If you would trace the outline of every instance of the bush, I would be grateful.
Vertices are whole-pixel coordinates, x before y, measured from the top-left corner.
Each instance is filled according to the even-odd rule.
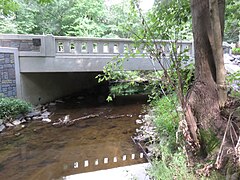
[[[28,103],[22,100],[13,98],[4,97],[0,97],[0,119],[4,119],[5,121],[10,120],[20,114],[24,114],[30,111],[31,109],[31,105]]]
[[[240,48],[233,48],[232,51],[233,54],[237,54],[240,55]]]
[[[176,141],[176,134],[178,126],[179,121],[179,117],[176,110],[177,102],[177,96],[175,95],[170,95],[170,94],[167,96],[163,96],[162,98],[154,100],[151,104],[153,107],[154,111],[154,115],[155,117],[153,121],[159,133],[161,139],[164,140],[168,141],[170,146],[174,146]]]

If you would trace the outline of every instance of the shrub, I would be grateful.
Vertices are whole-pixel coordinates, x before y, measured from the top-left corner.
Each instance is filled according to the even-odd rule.
[[[30,111],[31,109],[31,105],[28,103],[22,100],[13,98],[4,97],[0,97],[0,119],[4,119],[6,122],[6,120],[10,120],[20,114],[24,114]]]
[[[239,54],[240,56],[240,48],[233,48],[232,51],[233,54]]]

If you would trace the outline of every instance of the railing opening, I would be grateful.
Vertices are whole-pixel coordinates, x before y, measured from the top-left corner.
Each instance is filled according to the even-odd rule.
[[[62,44],[62,42],[58,42],[58,47],[57,45],[58,49],[58,52],[64,52],[63,42]]]
[[[109,44],[108,43],[104,43],[103,48],[103,53],[108,53],[109,51]]]
[[[75,51],[75,44],[76,43],[72,42],[70,44],[70,52],[74,53]]]
[[[119,48],[118,44],[114,44],[114,53],[119,53]]]
[[[86,42],[82,42],[81,51],[83,53],[87,53],[87,43]]]
[[[98,53],[98,43],[93,43],[93,53]]]

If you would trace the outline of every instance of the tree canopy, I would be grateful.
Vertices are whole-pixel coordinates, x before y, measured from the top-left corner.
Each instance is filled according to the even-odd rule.
[[[78,36],[111,37],[130,37],[121,27],[128,20],[127,16],[130,10],[129,1],[124,1],[120,3],[109,6],[106,5],[104,0],[84,0],[80,1],[76,0],[38,0],[40,1],[32,0],[17,0],[11,2],[10,5],[6,4],[2,8],[0,27],[0,32],[3,33],[37,34],[49,34],[65,36]],[[14,4],[15,8],[10,8]]]

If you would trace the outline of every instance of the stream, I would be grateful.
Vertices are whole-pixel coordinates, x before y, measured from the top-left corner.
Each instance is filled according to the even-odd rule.
[[[44,180],[63,179],[69,175],[129,165],[137,164],[146,162],[146,159],[141,157],[141,151],[133,142],[131,138],[135,131],[140,125],[135,124],[140,114],[144,114],[143,109],[146,104],[147,96],[136,95],[135,96],[117,97],[114,102],[103,104],[98,104],[95,97],[88,97],[82,98],[73,97],[64,99],[64,103],[59,103],[49,107],[49,111],[54,114],[51,117],[52,122],[56,122],[68,114],[70,119],[76,119],[80,117],[90,117],[75,122],[69,126],[66,125],[55,127],[50,123],[34,120],[25,124],[25,128],[20,128],[16,127],[12,130],[8,130],[0,134],[0,180]],[[99,116],[90,116],[97,114]]]

